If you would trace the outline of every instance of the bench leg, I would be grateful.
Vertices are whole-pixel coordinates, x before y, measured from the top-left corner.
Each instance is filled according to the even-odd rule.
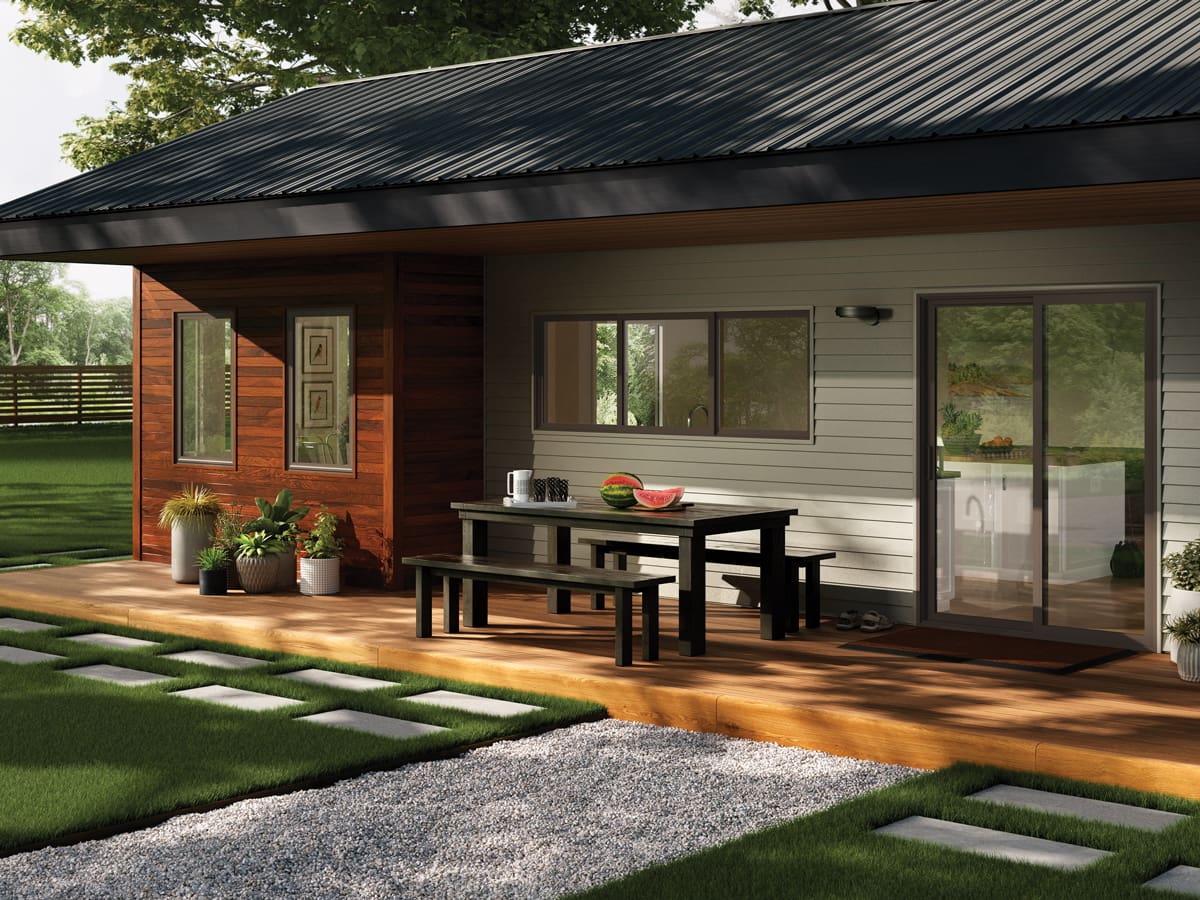
[[[549,562],[557,564],[569,565],[571,561],[570,548],[571,528],[561,526],[548,526],[547,531],[547,537]],[[569,589],[552,587],[548,589],[547,598],[547,612],[554,614],[563,614],[571,612],[571,594]]]
[[[432,581],[431,574],[426,567],[417,567],[415,580],[416,592],[416,638],[431,638],[432,628]]]
[[[619,588],[614,591],[615,609],[615,662],[617,666],[632,666],[632,591],[627,588]]]
[[[459,633],[460,579],[446,574],[443,578],[443,632],[450,634]]]
[[[821,602],[820,589],[821,585],[820,572],[820,560],[805,563],[805,624],[808,629],[820,629]]]
[[[488,623],[488,585],[487,581],[466,580],[465,585],[464,623],[467,627],[478,628],[486,627]],[[488,552],[488,522],[481,520],[463,520],[462,553],[468,555],[486,556]]]
[[[657,585],[649,585],[642,591],[642,661],[656,661],[659,657],[659,590]]]
[[[589,545],[590,567],[597,569],[605,569],[606,550],[602,545],[592,544]],[[590,606],[592,610],[601,610],[605,609],[605,596],[603,592],[593,592],[591,595],[591,602]]]
[[[800,589],[799,585],[801,565],[799,561],[789,559],[787,563],[786,586],[786,608],[787,612],[786,633],[797,633],[799,629],[800,603]]]

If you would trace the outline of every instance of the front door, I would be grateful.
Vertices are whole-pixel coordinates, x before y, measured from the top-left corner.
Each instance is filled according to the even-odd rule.
[[[1155,546],[1154,408],[1153,292],[1125,290],[927,298],[923,305],[925,373],[921,427],[926,450],[922,483],[924,618],[930,623],[1116,646],[1151,647],[1155,567],[1145,565],[1146,550]]]

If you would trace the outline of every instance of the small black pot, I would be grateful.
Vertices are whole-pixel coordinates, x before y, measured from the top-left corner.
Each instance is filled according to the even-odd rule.
[[[227,594],[227,574],[225,568],[215,570],[199,570],[199,595],[216,596],[222,596]]]

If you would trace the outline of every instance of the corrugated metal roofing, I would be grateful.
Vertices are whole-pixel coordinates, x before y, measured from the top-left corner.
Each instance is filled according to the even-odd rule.
[[[1200,5],[1192,0],[1009,0],[928,0],[838,13],[797,16],[761,23],[367,79],[311,89],[1,206],[0,219],[180,205],[869,144],[1200,115]]]

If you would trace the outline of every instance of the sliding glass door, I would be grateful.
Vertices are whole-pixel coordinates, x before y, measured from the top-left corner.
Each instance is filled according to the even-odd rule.
[[[980,629],[1136,647],[1148,643],[1151,601],[1145,554],[1154,504],[1153,480],[1145,477],[1153,440],[1152,294],[1126,291],[928,299],[924,341],[926,375],[921,424],[926,453],[923,477],[924,562],[922,585],[927,620]]]

